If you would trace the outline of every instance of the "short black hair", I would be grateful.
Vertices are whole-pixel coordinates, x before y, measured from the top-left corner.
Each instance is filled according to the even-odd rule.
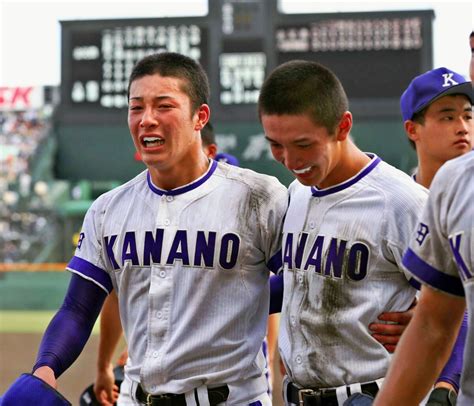
[[[325,127],[330,134],[334,133],[344,113],[349,107],[348,98],[339,79],[330,69],[316,62],[300,60],[295,60],[284,63],[273,70],[263,84],[258,101],[258,112],[260,120],[262,115],[271,114],[281,115],[288,114],[292,115],[303,114],[308,114],[315,124]]]
[[[210,89],[208,77],[200,64],[193,59],[182,54],[170,52],[163,52],[149,55],[137,62],[130,75],[127,94],[128,100],[130,96],[130,86],[136,80],[145,76],[157,74],[166,77],[173,77],[181,79],[185,82],[182,90],[189,96],[191,103],[191,109],[193,114],[202,104],[208,104],[210,96]]]

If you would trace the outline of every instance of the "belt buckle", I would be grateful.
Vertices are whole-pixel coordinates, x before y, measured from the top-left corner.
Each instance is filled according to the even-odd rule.
[[[298,390],[298,397],[299,405],[302,406],[304,405],[304,400],[303,396],[306,395],[319,395],[321,394],[320,391],[316,391],[312,389],[302,389]]]
[[[147,393],[146,400],[146,406],[153,406],[153,399],[161,400],[165,400],[170,399],[170,396],[166,394],[154,395]]]

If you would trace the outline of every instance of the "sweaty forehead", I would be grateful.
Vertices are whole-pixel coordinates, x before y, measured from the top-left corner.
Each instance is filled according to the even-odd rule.
[[[130,84],[130,98],[150,96],[157,97],[161,97],[164,95],[185,95],[184,88],[185,87],[184,80],[176,77],[166,76],[162,76],[157,73],[152,75],[146,75],[136,79]]]
[[[433,113],[437,113],[445,111],[467,111],[472,110],[472,106],[470,101],[467,96],[459,94],[460,95],[449,95],[442,97],[430,104],[426,112]]]
[[[309,116],[304,114],[302,115],[261,115],[262,123],[267,139],[281,143],[291,142],[295,142],[312,139],[326,132],[326,128],[315,125]]]

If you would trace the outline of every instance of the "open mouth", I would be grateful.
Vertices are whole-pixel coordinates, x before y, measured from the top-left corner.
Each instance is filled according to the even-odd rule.
[[[158,137],[143,137],[142,140],[142,144],[143,144],[145,148],[150,148],[157,147],[163,145],[165,141],[162,138]]]
[[[298,170],[294,169],[291,171],[297,175],[301,175],[307,173],[311,170],[311,167],[307,167],[307,168],[300,169]]]

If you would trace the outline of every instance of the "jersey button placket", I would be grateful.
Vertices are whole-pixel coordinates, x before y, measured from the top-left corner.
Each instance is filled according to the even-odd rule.
[[[173,279],[169,269],[165,265],[166,258],[161,258],[161,263],[152,264],[151,269],[151,276],[149,295],[150,317],[149,315],[148,342],[147,347],[149,351],[147,357],[146,365],[143,365],[143,369],[150,372],[149,376],[164,373],[164,369],[163,358],[166,356],[163,350],[165,337],[167,330],[167,323],[170,300],[173,288]],[[164,229],[164,236],[173,234],[173,231],[168,229],[171,225],[172,212],[170,214],[169,204],[166,195],[162,195],[158,202],[158,207],[155,226],[158,229]],[[158,390],[150,385],[151,392]]]

